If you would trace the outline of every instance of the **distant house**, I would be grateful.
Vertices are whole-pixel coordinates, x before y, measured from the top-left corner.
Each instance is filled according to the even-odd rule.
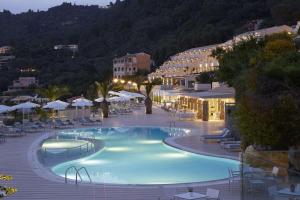
[[[151,63],[151,56],[148,54],[142,52],[140,53],[132,54],[128,54],[124,56],[117,58],[116,57],[113,61],[113,74],[114,78],[121,78],[125,76],[132,75],[133,75],[139,70],[143,70],[150,71]]]
[[[10,86],[8,86],[8,91],[6,92],[10,92],[19,91],[25,89],[27,89],[32,86],[37,86],[38,84],[38,82],[35,77],[20,77],[16,80],[14,80],[12,85]]]
[[[3,46],[1,47],[0,48],[0,54],[8,54],[12,51],[12,47],[10,46]]]
[[[79,48],[78,45],[74,44],[69,44],[71,45],[56,45],[54,46],[54,50],[69,50],[73,52],[77,52]]]

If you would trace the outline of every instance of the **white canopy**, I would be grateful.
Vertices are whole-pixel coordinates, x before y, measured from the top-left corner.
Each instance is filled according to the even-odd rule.
[[[65,110],[66,108],[69,104],[65,102],[58,100],[54,101],[48,103],[44,106],[42,107],[45,109],[61,110]]]
[[[145,98],[145,96],[141,94],[137,93],[130,92],[126,91],[122,90],[124,91],[120,91],[121,94],[129,96],[132,98]]]
[[[107,101],[112,103],[117,102],[123,102],[130,101],[130,98],[123,96],[114,96],[116,97],[111,97],[106,99]],[[101,98],[95,99],[96,102],[102,102],[104,100],[103,97],[99,97]]]
[[[22,103],[14,106],[10,108],[12,109],[10,110],[19,110],[30,109],[40,107],[40,105],[30,102],[25,102],[27,103]]]
[[[130,101],[130,98],[124,96],[120,96],[118,97],[114,97],[108,98],[108,101],[111,102],[125,102]]]
[[[0,105],[0,114],[3,113],[11,111],[11,107],[4,105]]]
[[[84,98],[81,98],[74,100],[72,106],[77,107],[89,107],[93,106],[93,105],[92,101],[89,100]]]
[[[95,101],[100,103],[101,102],[105,99],[102,97],[95,99]]]
[[[40,105],[30,102],[25,102],[27,103],[22,103],[14,106],[10,108],[12,109],[10,110],[22,110],[23,120],[24,123],[24,114],[25,110],[36,108],[40,107]],[[28,119],[29,117],[29,112],[28,114]]]
[[[124,93],[112,91],[109,91],[110,96],[111,95],[114,95],[119,97],[132,98],[133,98],[133,97]]]

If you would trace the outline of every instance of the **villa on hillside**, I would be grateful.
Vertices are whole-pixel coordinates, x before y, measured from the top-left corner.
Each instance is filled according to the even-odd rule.
[[[127,55],[117,58],[116,57],[113,61],[113,77],[116,78],[121,78],[125,76],[132,75],[133,75],[139,70],[141,70],[150,71],[151,63],[151,56],[148,54],[141,52],[142,53],[128,54]]]
[[[8,91],[6,92],[11,92],[20,91],[26,89],[27,89],[32,86],[37,86],[38,84],[38,82],[35,77],[20,77],[16,80],[14,80],[12,85],[10,86],[8,86]]]
[[[0,54],[7,54],[11,52],[12,51],[12,47],[10,46],[4,46],[0,47]]]
[[[288,34],[297,33],[300,26],[300,21],[296,26],[292,27],[284,25],[272,27],[244,33],[236,36],[224,43],[190,49],[170,57],[168,61],[164,62],[156,71],[147,76],[150,81],[158,78],[162,79],[162,85],[154,88],[152,93],[154,101],[161,103],[166,107],[174,109],[177,111],[191,112],[191,118],[198,119],[205,121],[221,120],[225,120],[226,116],[226,105],[232,105],[235,101],[235,93],[234,89],[217,83],[207,84],[198,84],[195,79],[198,75],[204,72],[211,72],[218,69],[219,63],[217,59],[211,55],[216,48],[221,48],[225,49],[234,47],[233,45],[243,40],[247,40],[250,37],[262,38],[275,33],[287,32]]]

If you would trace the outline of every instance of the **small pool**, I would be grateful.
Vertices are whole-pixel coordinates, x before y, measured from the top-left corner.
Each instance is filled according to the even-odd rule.
[[[90,156],[80,159],[59,164],[53,167],[51,171],[64,178],[66,169],[72,166],[79,168],[85,166],[94,183],[129,184],[171,184],[186,183],[210,181],[223,179],[228,177],[228,168],[237,170],[239,166],[239,162],[234,160],[195,154],[179,150],[171,147],[162,142],[166,137],[187,135],[191,131],[184,129],[169,128],[132,127],[128,128],[106,128],[84,129],[79,129],[60,133],[60,136],[71,137],[69,136],[92,137],[104,141],[105,145],[103,149]],[[70,171],[69,178],[75,178],[75,171]],[[82,173],[82,178],[88,182],[88,178]]]
[[[62,139],[58,138],[54,139],[48,139],[42,143],[42,150],[45,152],[55,154],[61,153],[65,152],[69,150],[74,150],[74,151],[80,148],[81,150],[85,150],[88,146],[86,145],[92,146],[94,145],[89,142],[84,140],[74,139]]]

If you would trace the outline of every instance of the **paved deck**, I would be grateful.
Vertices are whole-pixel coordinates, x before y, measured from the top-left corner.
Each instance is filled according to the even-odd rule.
[[[27,156],[29,149],[33,142],[46,133],[39,133],[35,134],[28,134],[27,136],[18,138],[8,138],[5,144],[0,144],[0,172],[14,176],[14,180],[6,183],[6,185],[10,185],[18,188],[18,192],[7,199],[26,200],[33,199],[42,200],[53,199],[57,200],[114,199],[119,200],[134,199],[139,200],[146,199],[164,199],[163,196],[170,196],[187,191],[187,185],[175,186],[116,186],[100,184],[91,186],[68,184],[50,181],[37,175],[31,166],[30,161]],[[153,115],[144,115],[142,110],[135,111],[132,115],[126,115],[109,118],[104,120],[103,126],[169,126],[169,121],[173,120],[169,114],[155,107]],[[194,136],[176,141],[181,145],[196,149],[202,151],[210,151],[214,154],[228,154],[224,150],[215,148],[206,144],[195,142],[200,135],[219,130],[225,125],[221,122],[202,122],[198,121],[194,122],[176,121],[176,127],[192,128]],[[209,187],[221,190],[221,200],[240,200],[240,188],[238,183],[229,191],[228,185],[221,182],[210,184]],[[195,191],[205,193],[207,187],[202,184],[193,185]],[[229,154],[229,156],[235,156],[235,154]],[[0,182],[1,184],[5,182]]]

